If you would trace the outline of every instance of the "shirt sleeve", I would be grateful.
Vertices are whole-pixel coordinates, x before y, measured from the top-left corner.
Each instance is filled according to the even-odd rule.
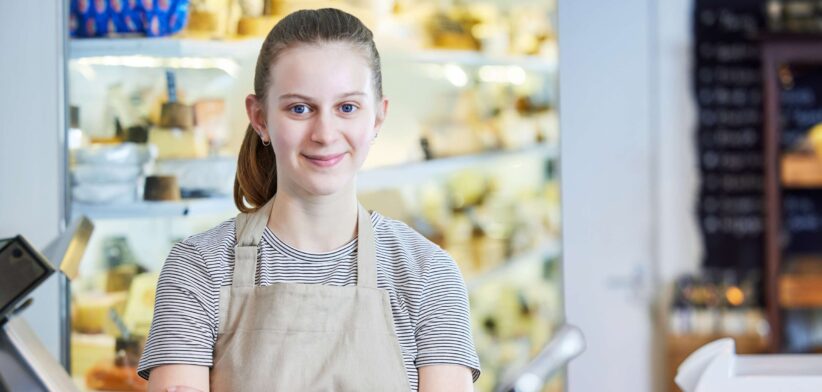
[[[480,374],[480,365],[472,337],[469,304],[465,283],[455,262],[445,251],[438,249],[433,258],[425,267],[423,273],[424,286],[421,295],[419,317],[415,331],[418,350],[416,361],[416,367],[438,364],[457,364],[471,368],[473,380],[477,380]]]
[[[174,245],[163,266],[159,277],[155,300],[153,317],[145,348],[138,366],[138,375],[147,380],[151,369],[160,365],[173,364],[182,364],[212,366],[213,350],[217,334],[217,315],[219,284],[212,276],[202,255],[194,245],[183,242]]]

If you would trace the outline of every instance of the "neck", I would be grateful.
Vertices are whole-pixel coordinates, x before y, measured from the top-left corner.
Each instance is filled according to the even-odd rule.
[[[278,187],[268,224],[269,229],[281,240],[290,246],[308,253],[323,253],[335,250],[349,242],[357,236],[358,204],[355,190],[345,190],[333,195],[306,197],[302,195],[298,195]]]

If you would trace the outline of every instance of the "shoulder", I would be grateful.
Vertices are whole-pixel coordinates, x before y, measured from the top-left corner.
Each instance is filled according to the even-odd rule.
[[[170,268],[177,266],[189,269],[193,268],[212,276],[233,256],[235,218],[230,218],[202,232],[190,236],[177,243],[173,246],[163,268]]]
[[[186,245],[196,247],[200,249],[206,249],[225,242],[234,242],[235,230],[235,222],[236,218],[233,217],[218,224],[207,230],[190,236],[180,242]]]
[[[455,262],[447,252],[402,221],[386,217],[374,211],[372,221],[374,225],[378,252],[394,260],[404,260],[413,271],[423,277],[432,271],[444,268],[458,271]]]

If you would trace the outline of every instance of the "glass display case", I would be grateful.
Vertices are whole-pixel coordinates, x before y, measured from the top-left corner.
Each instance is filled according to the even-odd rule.
[[[559,136],[557,109],[556,9],[554,0],[480,3],[399,1],[323,2],[354,12],[373,29],[382,58],[384,92],[391,102],[390,113],[357,181],[362,204],[389,217],[402,220],[448,252],[459,265],[469,289],[475,342],[484,372],[475,389],[488,392],[536,355],[563,321],[560,263]],[[96,226],[78,277],[72,284],[71,374],[86,389],[144,390],[134,371],[150,324],[158,273],[173,244],[238,214],[231,195],[237,154],[247,123],[243,98],[252,90],[253,71],[262,37],[257,37],[241,13],[218,1],[194,1],[188,28],[173,37],[72,38],[68,55],[68,100],[72,107],[66,147],[69,151],[71,217],[88,216]],[[265,10],[274,19],[287,11],[289,2],[272,2]],[[547,384],[546,390],[564,390],[561,377]],[[200,24],[210,13],[219,18],[217,25]],[[188,108],[183,115],[175,111],[174,104]]]

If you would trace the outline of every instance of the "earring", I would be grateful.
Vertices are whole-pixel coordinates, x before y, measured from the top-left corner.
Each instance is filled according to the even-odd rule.
[[[266,140],[262,137],[262,133],[266,131],[263,130],[262,131],[258,131],[258,135],[260,138],[263,145],[267,147],[268,146],[270,145],[270,141],[266,142]]]

